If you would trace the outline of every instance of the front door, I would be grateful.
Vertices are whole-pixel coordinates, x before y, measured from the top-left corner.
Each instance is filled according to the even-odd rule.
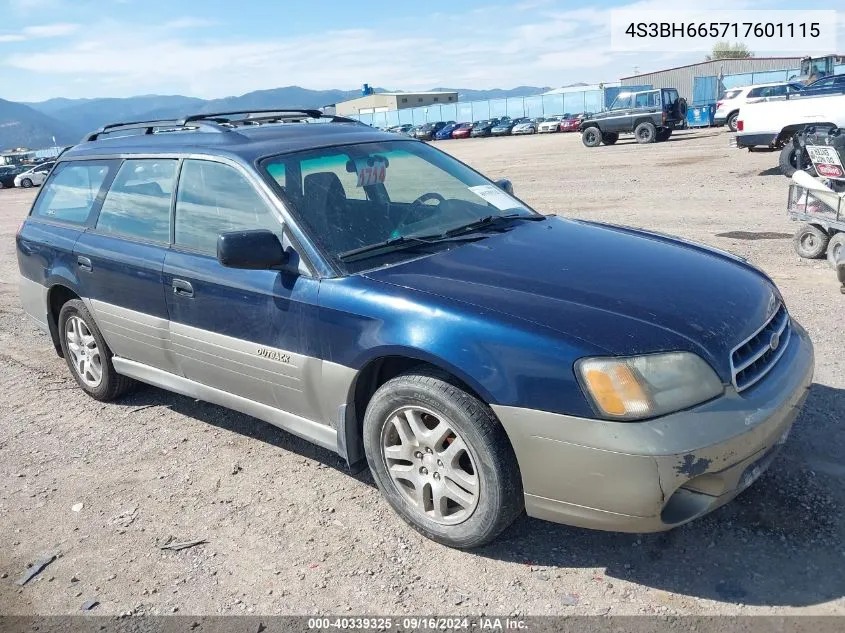
[[[324,423],[315,390],[321,370],[318,338],[316,334],[318,281],[308,276],[274,270],[241,270],[223,267],[216,258],[217,237],[222,232],[246,229],[270,229],[284,241],[280,219],[263,194],[238,167],[219,162],[190,159],[183,162],[176,198],[174,243],[164,262],[164,283],[169,315],[172,347],[181,371],[188,378],[204,385],[291,413],[296,416]]]

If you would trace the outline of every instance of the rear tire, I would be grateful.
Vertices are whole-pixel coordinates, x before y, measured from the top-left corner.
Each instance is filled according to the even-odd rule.
[[[24,188],[31,188],[33,185],[32,179],[26,178],[21,181],[21,186]]]
[[[610,132],[606,132],[601,135],[602,142],[606,145],[612,145],[616,143],[619,137],[619,133]]]
[[[591,126],[584,129],[582,133],[582,143],[587,147],[598,147],[602,142],[602,134],[598,128],[594,126]]]
[[[648,122],[642,122],[636,126],[634,132],[637,142],[641,144],[651,143],[655,142],[657,133],[655,124]]]
[[[728,118],[726,122],[727,126],[731,132],[736,133],[737,129],[738,112],[733,112]]]
[[[420,368],[388,381],[377,390],[367,407],[364,421],[363,438],[367,461],[380,491],[400,517],[427,538],[451,547],[472,548],[487,544],[512,523],[524,508],[521,479],[515,455],[503,428],[487,405],[460,387],[447,375],[433,369]]]
[[[832,236],[829,241],[826,249],[828,262],[835,271],[837,265],[837,261],[840,257],[845,262],[845,232],[839,232]]]
[[[58,319],[58,328],[61,347],[64,357],[73,376],[79,385],[85,392],[96,400],[107,401],[115,399],[129,391],[137,382],[116,372],[112,362],[112,353],[83,301],[76,299],[67,301],[62,307]]]
[[[657,132],[656,139],[657,142],[665,142],[670,138],[672,134],[672,130],[667,128],[668,129],[662,129]]]
[[[803,258],[810,259],[816,259],[821,257],[825,254],[830,238],[824,230],[817,226],[809,224],[803,224],[795,234],[793,240],[794,248],[797,254]]]

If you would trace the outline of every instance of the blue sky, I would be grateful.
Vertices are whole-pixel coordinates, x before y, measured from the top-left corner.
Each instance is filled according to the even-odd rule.
[[[288,85],[319,89],[336,88],[355,89],[364,82],[391,89],[413,90],[440,86],[468,88],[508,88],[520,85],[546,85],[554,87],[575,82],[613,81],[633,73],[699,61],[703,54],[611,53],[608,30],[610,8],[679,8],[677,1],[648,0],[586,3],[567,0],[343,0],[239,0],[0,0],[0,98],[31,102],[54,97],[122,97],[140,94],[180,94],[211,98]],[[783,0],[707,0],[707,9],[792,9],[797,4]],[[829,9],[838,4],[830,0],[804,0],[799,4],[805,9]],[[839,12],[840,50],[845,53],[845,20]]]

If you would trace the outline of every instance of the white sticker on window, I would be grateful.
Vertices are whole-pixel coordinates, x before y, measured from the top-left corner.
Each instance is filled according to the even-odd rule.
[[[357,187],[361,187],[366,186],[384,183],[386,176],[387,161],[381,157],[370,157],[365,159],[359,159],[355,161],[355,166],[358,176]]]
[[[469,190],[490,204],[501,210],[511,209],[521,207],[520,203],[510,196],[505,191],[494,185],[481,185],[468,188]]]

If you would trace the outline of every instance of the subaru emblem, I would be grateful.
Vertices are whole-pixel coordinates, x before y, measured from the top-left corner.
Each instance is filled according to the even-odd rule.
[[[773,333],[770,340],[770,349],[775,352],[778,348],[780,343],[780,335],[777,333]]]

